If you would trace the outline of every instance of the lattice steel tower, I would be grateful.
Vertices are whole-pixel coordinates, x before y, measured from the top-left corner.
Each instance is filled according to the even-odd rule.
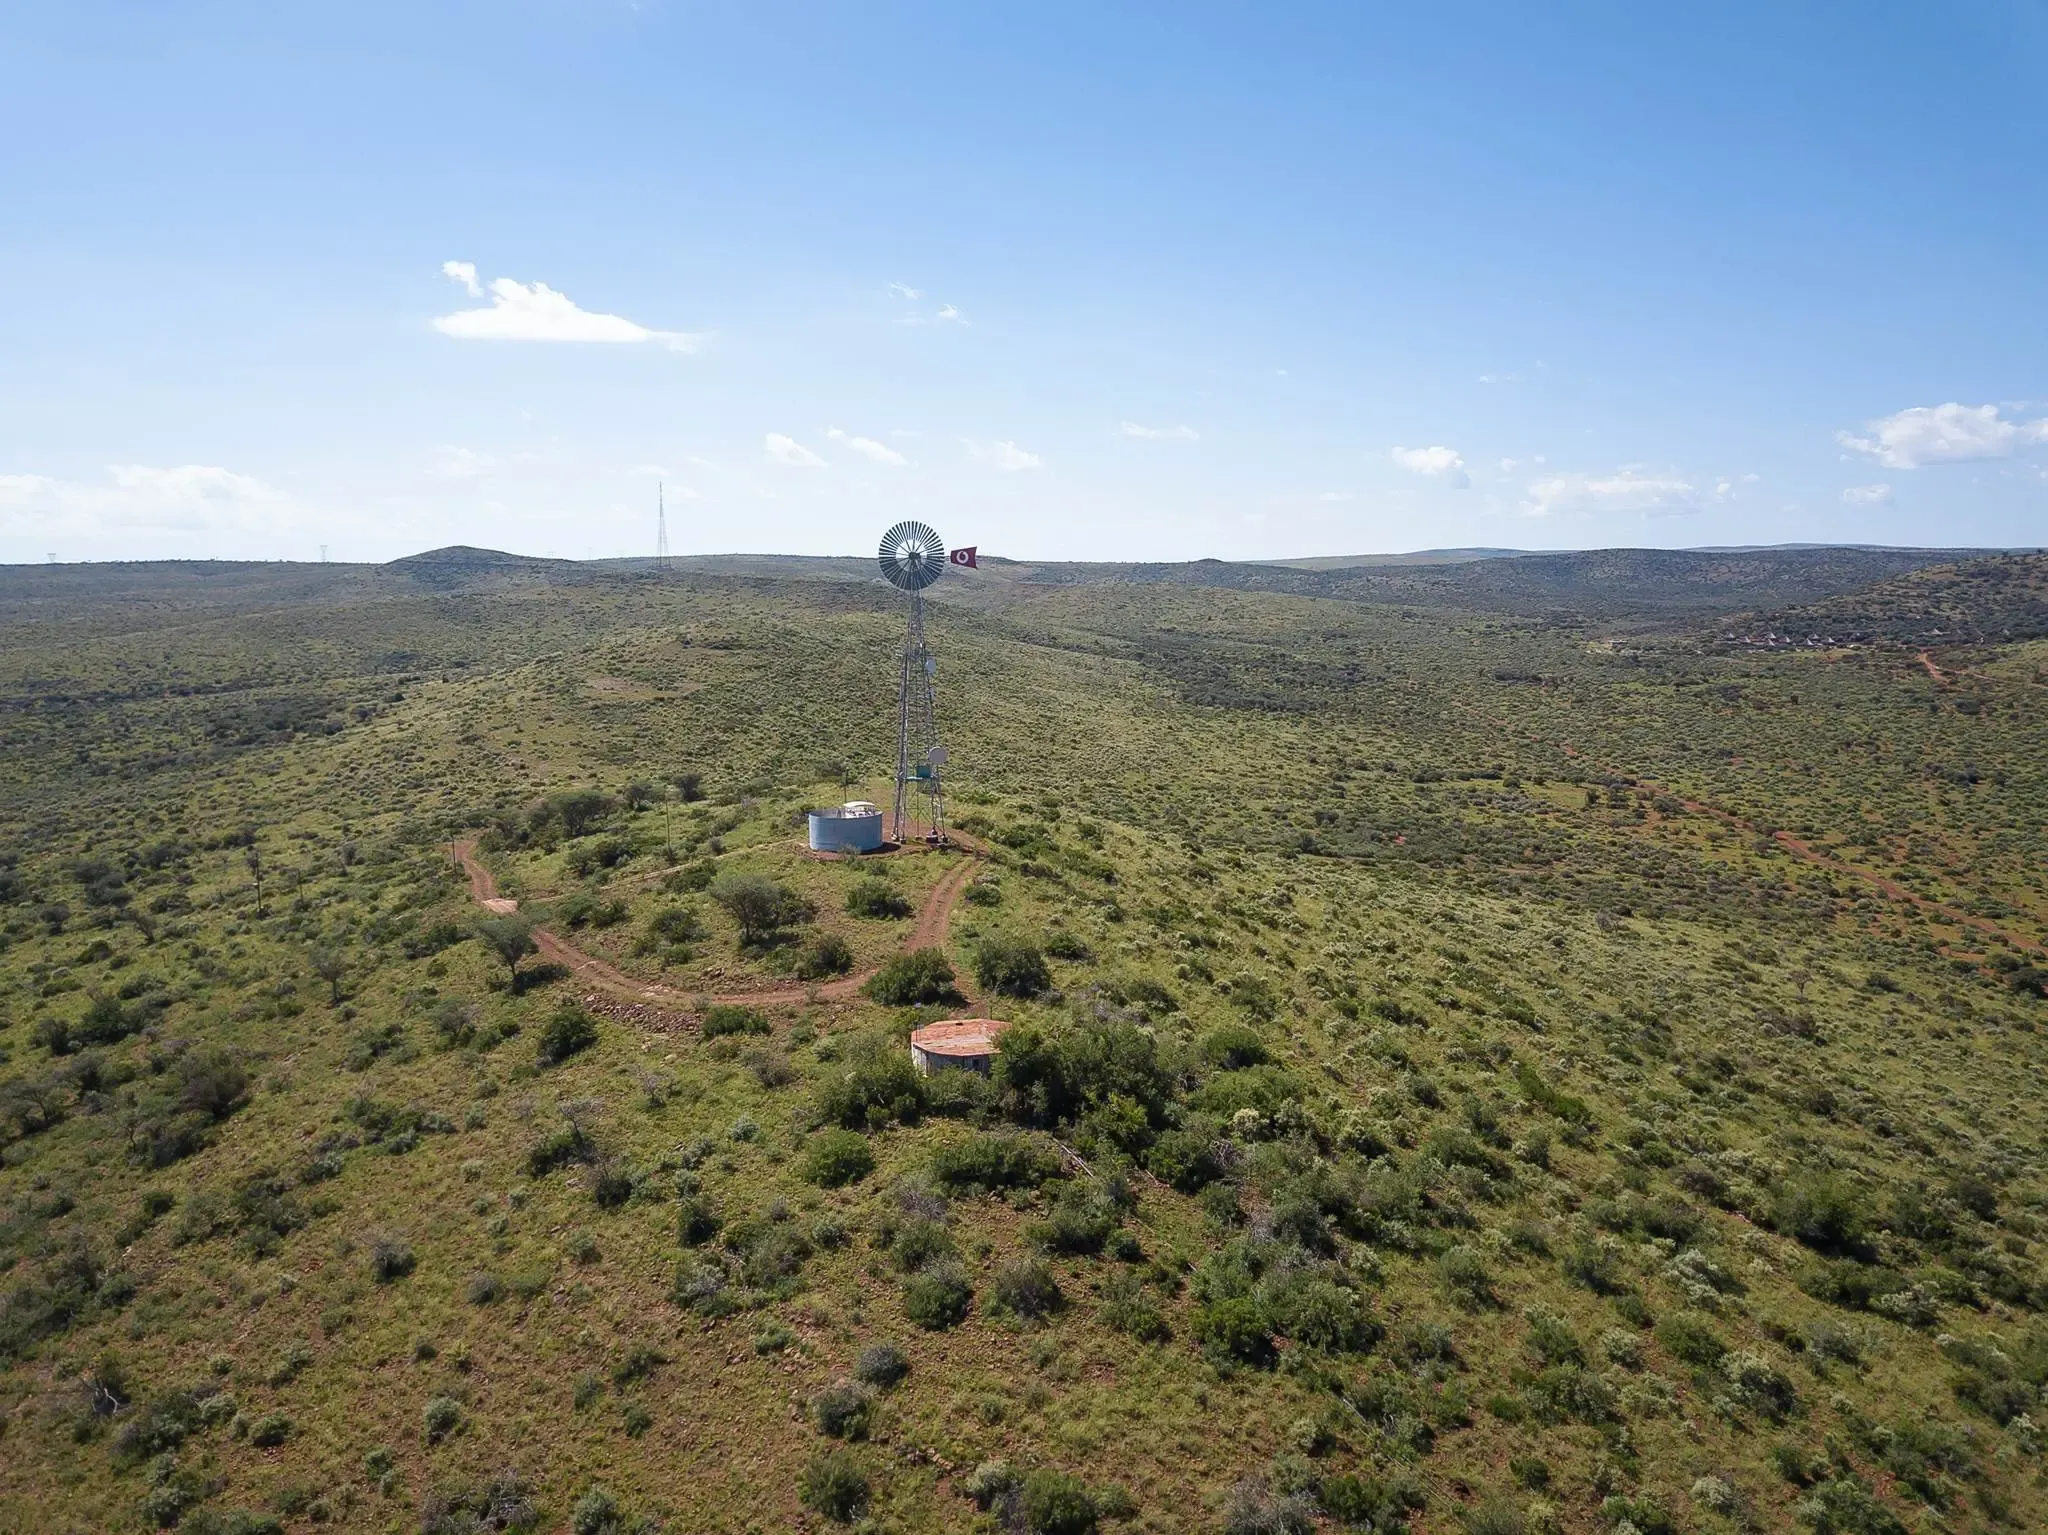
[[[942,774],[947,755],[936,734],[935,665],[924,634],[922,592],[942,575],[949,557],[938,534],[922,522],[905,521],[891,528],[880,543],[879,564],[886,578],[909,596],[909,617],[901,660],[894,804],[891,835],[899,845],[908,841],[916,829],[909,813],[913,793],[927,797],[924,838],[933,843],[944,842]]]

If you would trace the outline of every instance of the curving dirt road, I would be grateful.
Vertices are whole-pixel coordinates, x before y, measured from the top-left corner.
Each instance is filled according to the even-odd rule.
[[[600,1009],[631,1021],[673,1027],[695,1024],[694,1008],[701,1004],[771,1007],[801,1004],[815,997],[832,1001],[855,996],[879,966],[821,983],[796,982],[744,991],[707,995],[629,976],[605,961],[574,946],[552,930],[537,927],[531,932],[540,958],[563,967],[607,997],[628,1004],[627,1010],[610,1007]],[[985,849],[963,840],[959,847],[968,857],[936,882],[919,913],[904,950],[941,946],[947,941],[954,907],[974,875]],[[465,873],[471,898],[487,910],[504,915],[517,909],[517,903],[500,896],[494,877],[478,857],[474,838],[449,843],[449,852]],[[671,1011],[660,1006],[668,1003],[684,1011]]]

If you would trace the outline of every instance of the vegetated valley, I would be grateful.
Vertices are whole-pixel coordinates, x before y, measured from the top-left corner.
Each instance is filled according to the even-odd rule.
[[[0,575],[0,1527],[12,1530],[744,1531],[801,1528],[1653,1535],[1770,1530],[1856,1535],[2047,1528],[2048,644],[2043,557],[1855,553],[1484,560],[1385,573],[1245,567],[995,569],[932,594],[959,849],[834,863],[801,851],[805,808],[888,793],[900,607],[856,566],[782,571],[569,566],[454,551],[387,566],[70,566]],[[992,1076],[912,1071],[907,1031],[962,1013],[1010,1020]]]

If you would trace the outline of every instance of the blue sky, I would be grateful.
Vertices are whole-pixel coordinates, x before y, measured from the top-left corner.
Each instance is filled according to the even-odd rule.
[[[453,541],[572,556],[653,552],[656,482],[665,484],[675,551],[857,552],[905,514],[993,553],[1030,557],[1278,557],[1450,546],[1696,545],[1807,540],[1999,545],[2048,543],[2048,8],[2040,4],[1663,6],[777,5],[531,0],[274,3],[0,3],[0,560],[224,557],[381,559]]]

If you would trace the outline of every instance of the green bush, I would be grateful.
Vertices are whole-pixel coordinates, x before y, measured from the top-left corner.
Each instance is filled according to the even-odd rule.
[[[627,1535],[629,1527],[616,1499],[601,1486],[592,1486],[577,1501],[572,1509],[570,1526],[572,1535]]]
[[[1073,1255],[1099,1254],[1121,1222],[1121,1212],[1114,1202],[1097,1189],[1076,1187],[1067,1189],[1054,1204],[1044,1221],[1033,1224],[1028,1231],[1030,1239],[1050,1252]]]
[[[1871,1222],[1867,1205],[1859,1192],[1838,1174],[1822,1172],[1791,1180],[1779,1193],[1773,1212],[1774,1222],[1781,1232],[1826,1255],[1838,1257],[1868,1258],[1870,1249],[1869,1230]]]
[[[294,1428],[293,1420],[285,1413],[273,1412],[255,1419],[249,1426],[249,1441],[254,1447],[271,1448],[284,1444],[291,1436]]]
[[[1660,1321],[1654,1329],[1654,1334],[1661,1345],[1674,1357],[1687,1364],[1704,1368],[1716,1366],[1728,1350],[1726,1343],[1704,1319],[1688,1313],[1675,1313]]]
[[[1035,997],[1050,989],[1052,981],[1049,967],[1041,951],[1035,946],[1020,939],[996,937],[985,940],[975,954],[975,977],[983,988],[1000,995],[1023,998]]]
[[[806,946],[794,965],[795,973],[800,979],[813,980],[846,973],[853,968],[854,956],[846,940],[835,934],[819,934]]]
[[[839,1070],[820,1084],[817,1103],[821,1119],[848,1129],[878,1127],[895,1120],[913,1124],[919,1117],[925,1101],[926,1086],[905,1052],[889,1049],[875,1051]]]
[[[895,1385],[907,1376],[911,1368],[909,1359],[902,1349],[891,1343],[872,1344],[862,1351],[854,1365],[854,1377],[869,1385],[884,1388]]]
[[[1048,1469],[1030,1472],[1023,1481],[1019,1499],[1019,1508],[1025,1529],[1032,1535],[1091,1535],[1098,1527],[1099,1512],[1096,1500],[1078,1478]]]
[[[857,1441],[867,1437],[874,1413],[874,1395],[866,1386],[855,1382],[840,1381],[828,1387],[811,1400],[811,1415],[820,1432],[831,1437]]]
[[[964,1320],[972,1300],[972,1290],[964,1275],[956,1268],[942,1266],[930,1269],[911,1279],[905,1288],[904,1299],[906,1314],[916,1325],[929,1331],[945,1330]]]
[[[954,972],[941,951],[934,947],[912,951],[889,960],[865,984],[862,991],[872,1000],[887,1006],[911,1006],[957,999]]]
[[[715,1038],[736,1035],[769,1035],[773,1026],[767,1016],[755,1008],[719,1003],[706,1009],[701,1026],[702,1037]]]
[[[588,1012],[576,1003],[564,1003],[553,1014],[543,1029],[536,1050],[538,1062],[544,1066],[558,1065],[596,1043],[598,1039],[597,1025]]]
[[[939,1149],[932,1157],[929,1168],[933,1184],[942,1191],[955,1196],[970,1197],[1008,1188],[1035,1188],[1059,1172],[1057,1154],[1027,1136],[1013,1133],[978,1133],[968,1139]]]
[[[847,1449],[834,1449],[814,1457],[804,1469],[799,1482],[799,1496],[804,1506],[835,1522],[850,1523],[866,1509],[870,1496],[869,1482],[857,1453]]]
[[[1049,1265],[1040,1260],[1026,1258],[1013,1261],[998,1271],[992,1286],[992,1299],[996,1306],[1023,1320],[1041,1320],[1063,1310],[1065,1298]]]
[[[1222,1174],[1222,1165],[1215,1135],[1191,1128],[1167,1130],[1157,1137],[1145,1156],[1146,1167],[1156,1176],[1182,1193],[1196,1194]]]
[[[1249,1298],[1226,1298],[1198,1308],[1193,1319],[1194,1335],[1206,1352],[1219,1362],[1269,1367],[1276,1359],[1272,1330],[1262,1309]]]
[[[893,920],[908,917],[912,909],[907,899],[884,879],[866,878],[856,883],[847,894],[845,908],[853,916],[878,920]]]
[[[1272,1058],[1263,1038],[1256,1030],[1241,1024],[1226,1024],[1210,1032],[1201,1041],[1201,1054],[1212,1065],[1225,1071],[1266,1064]]]
[[[839,1187],[858,1181],[872,1171],[875,1164],[872,1150],[866,1137],[858,1132],[844,1129],[827,1129],[814,1136],[806,1152],[805,1175],[809,1181],[824,1187]]]

